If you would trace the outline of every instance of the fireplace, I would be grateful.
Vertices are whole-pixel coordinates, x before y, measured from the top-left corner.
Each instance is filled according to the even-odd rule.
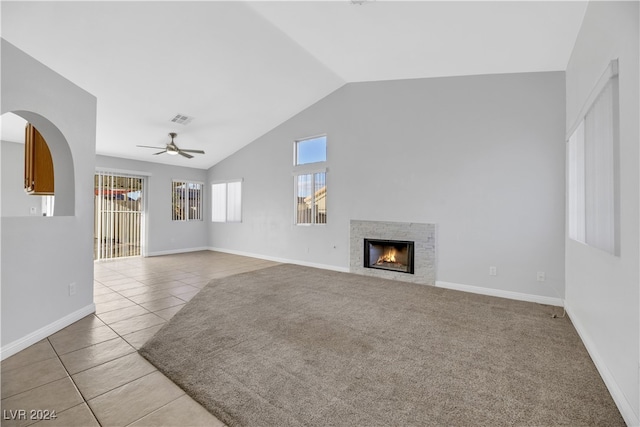
[[[364,238],[364,267],[369,268],[387,270],[411,274],[414,274],[414,242],[410,241],[388,240],[372,239]]]

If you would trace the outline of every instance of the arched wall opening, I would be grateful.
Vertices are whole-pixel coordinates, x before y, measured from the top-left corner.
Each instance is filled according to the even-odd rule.
[[[69,145],[66,139],[58,127],[49,120],[41,115],[30,111],[10,111],[33,125],[41,134],[45,140],[51,153],[53,164],[55,187],[55,195],[54,216],[74,216],[75,212],[75,185],[73,159]],[[2,179],[7,180],[13,183],[22,178],[23,175],[16,177],[14,176],[10,177],[4,176],[4,169]],[[4,207],[3,211],[12,211],[5,204],[14,202],[3,197],[2,203]],[[2,117],[4,120],[8,112],[3,112]],[[3,194],[11,194],[15,192],[3,192]],[[20,169],[24,173],[23,164]],[[10,173],[16,173],[14,168]],[[23,215],[27,217],[27,212]],[[26,196],[29,197],[38,197],[36,196]]]

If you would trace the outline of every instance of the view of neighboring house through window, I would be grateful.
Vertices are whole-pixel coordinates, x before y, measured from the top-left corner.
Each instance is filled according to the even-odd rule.
[[[172,183],[172,219],[175,221],[183,221],[202,220],[202,197],[203,183],[174,180]]]
[[[618,182],[619,166],[617,142],[618,136],[618,94],[617,61],[613,61],[599,81],[573,127],[567,142],[568,235],[572,239],[603,250],[615,255],[619,254],[619,186]]]
[[[326,135],[294,141],[294,167],[295,223],[299,225],[326,224],[327,218],[326,195],[327,195],[326,178],[326,146],[327,140]]]
[[[242,180],[212,184],[212,222],[242,222],[241,210],[242,202]]]

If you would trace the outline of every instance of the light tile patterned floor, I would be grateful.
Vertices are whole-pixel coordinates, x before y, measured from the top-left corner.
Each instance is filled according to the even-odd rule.
[[[1,426],[80,426],[84,427],[97,426],[219,426],[224,425],[193,400],[136,352],[139,348],[212,279],[273,266],[275,262],[209,251],[145,258],[129,258],[95,263],[94,299],[97,314],[88,316],[1,362]],[[31,421],[30,410],[55,411],[55,420]],[[47,412],[39,412],[36,416],[45,417]],[[23,418],[18,409],[27,411]]]

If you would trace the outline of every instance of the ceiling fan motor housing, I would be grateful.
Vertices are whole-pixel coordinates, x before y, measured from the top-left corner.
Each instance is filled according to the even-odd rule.
[[[170,132],[169,135],[171,138],[171,142],[167,144],[164,150],[153,154],[156,155],[166,153],[170,155],[180,155],[189,159],[194,158],[190,153],[205,154],[204,150],[186,149],[181,149],[176,146],[174,142],[174,138],[178,135],[174,132]],[[138,147],[149,148],[153,148],[160,149],[161,147],[146,146],[138,145]]]

